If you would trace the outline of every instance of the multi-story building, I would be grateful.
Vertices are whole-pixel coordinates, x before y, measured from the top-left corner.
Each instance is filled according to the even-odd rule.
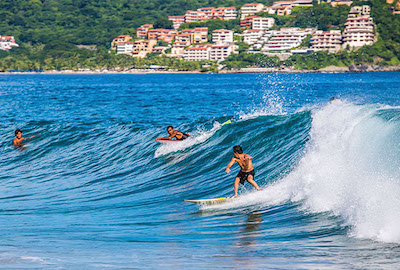
[[[208,42],[208,27],[197,27],[193,29],[186,29],[182,30],[182,34],[190,34],[192,35],[192,39],[191,43],[203,43]]]
[[[193,43],[203,43],[208,42],[208,27],[195,27],[194,30],[194,38]]]
[[[368,16],[361,16],[359,17],[351,17],[347,18],[347,22],[345,24],[345,29],[343,35],[343,47],[345,48],[349,47],[352,48],[356,48],[361,47],[365,45],[372,45],[375,41],[374,26],[373,19]]]
[[[247,3],[249,4],[244,4],[241,8],[241,19],[243,19],[248,16],[253,15],[257,13],[262,11],[264,7],[264,5],[260,3]]]
[[[336,30],[324,31],[318,30],[312,35],[311,42],[311,48],[315,51],[326,51],[332,53],[334,53],[338,51],[342,48],[342,35],[340,30]]]
[[[168,18],[173,24],[173,28],[177,30],[179,28],[181,24],[185,23],[185,15],[181,15],[177,16],[169,16]]]
[[[312,34],[313,30],[309,29],[291,28],[281,28],[281,31],[274,31],[272,36],[267,42],[262,49],[262,51],[276,51],[289,50],[294,48],[300,46],[302,41],[308,36],[306,35]]]
[[[167,29],[150,29],[148,32],[148,39],[151,39],[162,40],[165,42],[169,43],[173,41],[177,33],[175,30]]]
[[[197,20],[197,11],[188,10],[185,14],[184,17],[185,15],[185,22],[187,23],[196,22]]]
[[[136,33],[138,38],[147,38],[148,33],[149,29],[153,28],[153,25],[151,24],[145,24],[143,25],[138,28],[137,29]]]
[[[118,43],[123,42],[127,42],[132,40],[132,36],[128,35],[119,35],[116,39],[115,37],[111,43],[111,48],[112,50],[116,50]]]
[[[213,17],[214,19],[227,20],[236,19],[238,14],[236,7],[220,7],[215,9]]]
[[[366,5],[362,5],[364,6],[355,6],[351,7],[349,14],[349,17],[370,16],[370,6]]]
[[[19,46],[15,41],[15,40],[14,36],[1,36],[0,34],[0,50],[9,50],[13,48],[14,47],[19,47]]]
[[[243,33],[243,41],[248,44],[251,45],[255,43],[263,36],[264,32],[263,30],[256,29],[254,30],[245,30]]]
[[[264,8],[264,12],[266,12],[269,14],[275,14],[279,16],[286,16],[291,14],[292,12],[293,7],[290,5],[286,6],[278,6],[266,7]]]
[[[240,21],[241,28],[242,27],[253,29],[256,29],[267,30],[273,26],[275,22],[275,19],[270,17],[269,17],[249,16]]]
[[[210,53],[210,60],[217,61],[222,61],[226,59],[230,54],[235,53],[237,52],[235,51],[237,47],[236,45],[232,45],[226,44],[224,45],[215,45],[211,46]]]
[[[152,52],[152,53],[156,53],[165,54],[166,50],[170,47],[164,46],[159,46],[157,47],[153,47]]]
[[[214,15],[215,8],[213,7],[205,7],[197,9],[197,21],[203,21],[211,19],[213,19]]]
[[[193,47],[187,48],[184,52],[184,59],[188,61],[197,61],[208,60],[210,59],[210,55],[211,47],[213,45],[208,44],[206,45],[198,45]]]
[[[124,42],[118,42],[116,46],[116,53],[119,54],[131,54],[133,50],[134,44],[134,42],[132,41],[128,41]]]
[[[147,54],[152,52],[153,48],[157,43],[157,41],[155,40],[137,40],[133,42],[133,45],[132,56],[137,57],[146,57]]]
[[[212,42],[215,43],[220,44],[233,43],[233,31],[225,29],[217,29],[212,32]]]

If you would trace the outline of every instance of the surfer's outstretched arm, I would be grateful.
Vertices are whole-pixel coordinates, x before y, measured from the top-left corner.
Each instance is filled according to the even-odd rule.
[[[228,164],[226,169],[226,173],[229,173],[230,171],[230,167],[235,163],[236,159],[234,158],[232,158],[231,162]]]
[[[171,135],[167,137],[159,138],[155,139],[156,141],[159,140],[170,140],[176,136],[177,132],[175,130],[175,132],[171,134]]]

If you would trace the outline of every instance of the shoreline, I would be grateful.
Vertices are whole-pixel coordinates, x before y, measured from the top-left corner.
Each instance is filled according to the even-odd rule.
[[[170,75],[175,74],[241,74],[264,73],[283,73],[281,74],[290,73],[354,73],[377,72],[400,72],[400,66],[391,66],[387,67],[373,66],[356,66],[352,65],[348,67],[329,66],[318,70],[302,70],[290,69],[268,68],[243,68],[239,70],[222,70],[217,73],[196,71],[180,71],[172,70],[174,71],[162,70],[139,70],[117,71],[74,71],[70,70],[66,71],[32,71],[0,72],[0,75],[24,75],[22,74],[30,75],[34,74],[55,75],[103,75],[112,74],[116,75],[119,74],[148,75],[155,75],[166,74]]]

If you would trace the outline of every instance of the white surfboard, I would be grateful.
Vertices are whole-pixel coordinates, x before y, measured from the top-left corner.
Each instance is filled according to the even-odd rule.
[[[223,197],[219,198],[208,199],[190,200],[186,200],[184,201],[189,202],[197,204],[202,204],[207,205],[218,204],[223,203],[229,201],[233,199],[233,197]]]

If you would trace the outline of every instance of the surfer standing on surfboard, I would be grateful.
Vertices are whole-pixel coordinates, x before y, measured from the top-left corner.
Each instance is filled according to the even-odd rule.
[[[241,169],[235,179],[234,186],[234,188],[235,196],[239,195],[238,194],[239,183],[244,184],[246,180],[255,188],[259,191],[261,190],[257,184],[254,180],[254,176],[255,174],[251,156],[247,154],[243,153],[241,146],[234,146],[233,148],[233,152],[234,156],[231,161],[227,166],[226,170],[226,174],[230,172],[230,167],[237,161]]]
[[[188,138],[189,136],[189,134],[181,132],[182,131],[175,130],[172,126],[168,126],[167,128],[167,132],[171,135],[167,137],[159,138],[155,139],[155,141],[166,140],[172,140],[175,136],[176,140],[184,140]]]

